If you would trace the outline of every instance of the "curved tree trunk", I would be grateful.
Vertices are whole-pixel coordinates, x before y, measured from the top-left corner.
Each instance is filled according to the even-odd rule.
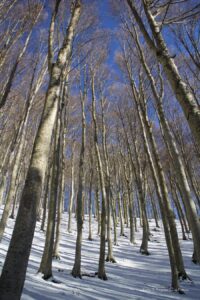
[[[192,93],[187,85],[183,80],[174,61],[175,60],[171,57],[166,44],[163,38],[162,33],[160,29],[160,25],[156,21],[150,10],[150,1],[143,1],[144,12],[145,12],[154,40],[152,40],[147,31],[141,17],[140,17],[132,0],[126,0],[144,37],[144,38],[149,47],[153,52],[158,60],[162,65],[171,87],[178,101],[182,108],[191,130],[196,141],[200,147],[200,109]]]

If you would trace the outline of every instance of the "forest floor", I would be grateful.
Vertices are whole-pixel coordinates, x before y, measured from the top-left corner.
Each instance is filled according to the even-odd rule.
[[[40,222],[37,223],[25,284],[21,300],[57,300],[94,299],[105,300],[117,299],[124,300],[133,299],[137,300],[148,299],[181,299],[185,300],[192,299],[200,299],[200,267],[191,263],[192,249],[192,240],[182,241],[180,233],[180,242],[183,253],[185,265],[188,275],[192,278],[192,282],[186,281],[180,282],[180,286],[184,290],[185,294],[184,296],[170,290],[170,268],[169,263],[162,225],[159,231],[154,231],[155,227],[155,222],[150,220],[150,226],[152,235],[149,245],[150,256],[144,256],[139,253],[141,241],[142,228],[138,226],[139,230],[136,234],[136,245],[129,244],[129,229],[125,228],[126,237],[119,237],[120,229],[118,226],[118,245],[113,247],[115,256],[117,263],[114,264],[106,262],[106,272],[108,277],[108,281],[103,281],[95,277],[74,278],[70,275],[73,265],[75,252],[76,234],[76,225],[74,216],[73,218],[71,234],[67,233],[67,224],[68,214],[64,213],[62,222],[60,252],[62,260],[53,260],[53,267],[54,278],[61,283],[54,283],[50,281],[45,281],[41,278],[41,274],[37,274],[41,258],[44,245],[45,234],[40,231]],[[99,237],[97,234],[97,224],[95,219],[93,219],[93,241],[88,241],[88,222],[87,215],[84,224],[82,251],[82,273],[94,274],[98,270],[99,247]],[[10,218],[3,241],[0,245],[0,269],[2,268],[12,231],[15,222]],[[181,227],[178,225],[179,233]]]

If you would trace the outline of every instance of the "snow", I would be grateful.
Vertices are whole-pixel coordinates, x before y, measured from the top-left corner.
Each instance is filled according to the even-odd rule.
[[[116,265],[106,261],[106,272],[108,277],[108,281],[103,281],[95,277],[84,277],[80,279],[73,278],[70,274],[73,266],[75,252],[76,232],[76,224],[74,216],[72,222],[72,232],[67,234],[67,223],[68,215],[64,212],[62,221],[61,234],[61,243],[60,248],[61,260],[53,260],[53,271],[55,279],[62,283],[54,283],[50,281],[45,281],[41,278],[41,274],[37,273],[41,259],[45,235],[40,230],[40,223],[37,224],[22,298],[22,300],[56,300],[95,299],[102,300],[121,299],[133,299],[137,300],[150,299],[182,299],[186,300],[191,299],[199,299],[200,285],[200,271],[199,266],[195,265],[191,262],[192,250],[192,240],[185,241],[181,240],[180,226],[178,222],[178,228],[180,235],[180,241],[187,273],[192,278],[193,282],[183,281],[180,284],[185,292],[184,296],[170,290],[171,279],[168,255],[164,238],[162,224],[161,225],[160,231],[153,231],[155,224],[153,220],[149,222],[152,234],[149,246],[150,256],[144,256],[139,253],[139,249],[141,242],[142,229],[138,226],[140,231],[136,233],[136,245],[129,244],[129,237],[119,237],[120,229],[118,226],[118,246],[114,246],[114,255],[117,261]],[[99,247],[99,237],[97,234],[97,222],[93,217],[93,241],[88,240],[88,220],[87,215],[84,224],[82,251],[82,271],[88,273],[94,274],[98,269]],[[0,269],[2,268],[15,220],[9,219],[5,234],[3,241],[0,245]],[[125,228],[126,235],[129,236],[129,229]]]

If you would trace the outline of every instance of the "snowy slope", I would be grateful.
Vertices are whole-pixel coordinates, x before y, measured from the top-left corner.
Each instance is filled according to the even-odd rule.
[[[63,215],[62,229],[61,250],[61,260],[53,262],[54,277],[62,282],[60,284],[44,281],[37,272],[41,257],[44,244],[44,233],[39,230],[40,225],[38,222],[35,234],[22,300],[47,300],[68,299],[72,300],[79,299],[97,299],[102,300],[109,299],[139,299],[182,299],[186,300],[191,299],[200,299],[200,267],[195,265],[191,262],[192,248],[192,242],[180,240],[186,268],[188,275],[192,277],[193,282],[181,282],[181,286],[187,295],[182,295],[175,293],[170,290],[170,270],[168,257],[162,229],[158,232],[152,231],[151,241],[149,245],[150,256],[143,256],[139,253],[139,249],[141,241],[141,227],[136,234],[137,245],[130,245],[128,237],[119,237],[118,246],[114,246],[114,254],[118,264],[106,263],[106,270],[108,277],[108,281],[104,282],[95,277],[83,277],[83,279],[74,279],[70,274],[73,266],[75,249],[76,231],[75,219],[73,217],[73,230],[71,234],[67,234],[67,213]],[[97,235],[97,228],[95,218],[93,221],[93,241],[88,241],[88,222],[86,217],[84,225],[84,229],[82,253],[82,271],[92,274],[97,271],[99,252],[99,238]],[[9,219],[9,223],[6,229],[6,233],[2,243],[0,245],[0,268],[1,268],[5,257],[14,222],[13,220]],[[150,224],[151,229],[155,228],[154,220]],[[130,231],[126,228],[126,235]]]

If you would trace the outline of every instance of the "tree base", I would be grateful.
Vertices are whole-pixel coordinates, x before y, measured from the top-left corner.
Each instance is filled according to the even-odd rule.
[[[183,290],[180,288],[173,288],[172,286],[171,290],[174,292],[178,292],[180,294],[184,295],[185,294],[184,290]]]
[[[81,274],[80,270],[77,270],[73,269],[71,273],[71,274],[74,278],[78,278],[82,279],[82,272]]]
[[[192,256],[192,262],[195,264],[200,264],[200,263],[197,258],[196,255],[195,251]]]
[[[49,281],[50,279],[50,282],[53,278],[53,276],[51,275],[43,275],[43,277],[42,278],[47,281]]]
[[[150,254],[148,250],[140,249],[140,253],[143,255],[149,256]]]
[[[108,278],[104,272],[104,274],[100,274],[97,272],[96,271],[95,275],[98,276],[99,279],[106,281],[108,280]]]
[[[61,260],[61,256],[59,254],[55,254],[54,253],[53,258],[57,260]]]
[[[192,279],[188,276],[186,272],[179,272],[178,277],[180,281],[180,279],[183,280],[190,280],[188,281],[192,282]]]
[[[116,261],[114,257],[111,257],[107,256],[106,261],[107,262],[116,263]]]

